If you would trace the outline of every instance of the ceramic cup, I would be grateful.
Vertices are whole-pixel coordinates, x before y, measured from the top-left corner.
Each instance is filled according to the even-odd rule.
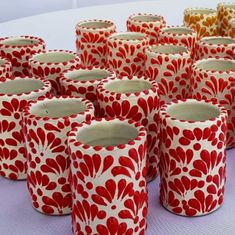
[[[41,99],[31,103],[24,109],[24,119],[26,142],[28,169],[27,174],[28,189],[31,196],[32,204],[36,210],[45,214],[54,215],[61,215],[71,213],[72,200],[71,189],[68,180],[68,174],[70,167],[70,160],[67,145],[67,136],[70,130],[76,126],[81,122],[90,120],[92,118],[94,111],[93,104],[89,101],[78,97],[58,96],[57,97]]]
[[[76,36],[77,34],[76,43],[77,53],[78,53],[84,66],[105,66],[107,62],[107,47],[106,43],[108,36],[116,32],[116,27],[112,21],[106,20],[86,20],[79,22],[76,26]]]
[[[225,148],[225,142],[227,125],[226,121],[227,117],[227,112],[222,106],[206,101],[200,101],[193,99],[174,101],[162,107],[160,112],[161,122],[161,144],[160,181],[160,202],[169,211],[179,215],[188,216],[199,216],[208,214],[214,211],[220,207],[223,201],[225,180],[226,153]]]
[[[37,53],[39,53],[45,51],[45,42],[41,38],[30,36],[19,36],[17,37],[10,37],[0,38],[0,56],[1,56],[7,59],[11,62],[13,70],[13,75],[16,76],[22,76],[22,75],[26,76],[31,75],[30,67],[28,61],[31,56]]]
[[[231,37],[225,37],[217,36],[215,37],[205,37],[200,40],[196,42],[195,49],[195,60],[197,60],[209,58],[226,58],[231,59],[235,58],[235,39],[229,38]]]
[[[61,76],[59,80],[60,82],[61,89],[61,93],[67,95],[76,95],[85,98],[89,100],[94,104],[95,110],[95,115],[99,117],[99,107],[97,103],[97,99],[96,90],[98,83],[103,79],[110,78],[114,78],[116,77],[115,73],[111,70],[104,67],[90,66],[92,67],[85,67],[81,66],[80,68],[76,68],[68,70],[65,71]]]
[[[218,102],[226,108],[228,112],[228,122],[227,143],[227,147],[230,148],[235,146],[235,61],[221,58],[221,59],[210,58],[197,61],[193,66],[192,79],[192,93],[193,97],[199,99],[212,100]]]
[[[185,26],[169,26],[162,28],[159,32],[159,43],[172,43],[178,45],[182,45],[189,48],[193,53],[194,51],[195,43],[197,40],[197,32],[192,29]]]
[[[217,23],[218,31],[219,35],[224,36],[228,36],[229,25],[229,21],[233,18],[235,18],[235,3],[233,2],[222,2],[217,5],[217,14],[218,18],[217,19]]]
[[[146,76],[150,78],[151,80],[155,80],[158,84],[160,92],[161,105],[174,99],[179,99],[186,98],[190,97],[190,81],[192,61],[191,56],[191,51],[186,48],[187,47],[171,44],[159,44],[150,47],[146,50],[146,54],[147,58],[146,63]]]
[[[186,8],[184,12],[184,25],[193,29],[197,32],[199,38],[201,38],[207,36],[216,36],[217,34],[217,14],[216,10],[207,8]]]
[[[108,65],[110,69],[114,70],[117,75],[126,76],[132,75],[141,76],[144,74],[145,68],[145,50],[149,44],[149,40],[146,35],[142,33],[132,32],[125,32],[121,33],[116,33],[110,36],[107,43],[108,47]]]
[[[40,77],[45,78],[45,79],[50,81],[52,85],[52,92],[55,94],[60,94],[60,87],[59,78],[61,73],[66,70],[78,67],[81,63],[79,58],[76,53],[71,52],[73,51],[61,50],[48,50],[50,51],[40,53],[35,55],[30,58],[29,62],[31,66],[31,70],[34,76],[36,77]]]
[[[127,30],[131,32],[139,32],[147,34],[149,38],[149,41],[150,45],[157,43],[158,41],[159,32],[161,28],[166,26],[166,22],[163,16],[153,14],[141,13],[137,13],[139,14],[134,14],[128,17],[127,22]]]
[[[5,59],[2,57],[0,57],[0,81],[4,81],[12,76],[12,66],[9,60]]]
[[[159,131],[159,96],[158,85],[154,82],[149,81],[149,79],[144,77],[132,77],[126,77],[109,79],[103,80],[98,84],[97,89],[97,96],[100,108],[100,116],[116,117],[120,117],[134,120],[142,123],[145,127],[147,131],[148,148],[147,157],[147,166],[148,170],[147,175],[147,181],[151,181],[156,177],[158,173],[159,151],[159,137],[158,139]]]
[[[145,176],[146,176],[146,131],[143,126],[130,120],[114,119],[98,119],[90,122],[83,123],[77,128],[70,132],[68,142],[72,159],[71,168],[71,184],[73,195],[72,224],[74,234],[144,234],[145,232],[147,223],[146,218],[147,214],[148,200]]]
[[[26,158],[23,135],[22,132],[22,111],[28,102],[32,100],[36,100],[42,96],[48,96],[50,92],[51,86],[48,81],[44,81],[40,79],[36,79],[32,77],[16,77],[14,78],[10,78],[5,81],[0,81],[0,174],[5,177],[13,180],[17,180],[26,179]]]
[[[235,17],[233,18],[229,21],[228,34],[231,38],[235,39]]]

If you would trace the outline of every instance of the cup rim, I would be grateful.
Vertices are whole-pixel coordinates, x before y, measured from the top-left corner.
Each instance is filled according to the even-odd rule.
[[[50,50],[43,52],[37,53],[33,55],[30,57],[29,62],[30,64],[43,65],[57,65],[61,64],[62,65],[67,65],[65,64],[71,63],[78,62],[80,65],[81,61],[78,55],[74,52],[69,50],[65,50],[61,49],[62,50]],[[43,62],[36,60],[35,61],[35,56],[36,57],[40,55],[46,54],[50,54],[48,53],[61,53],[70,54],[74,56],[74,58],[63,62]]]
[[[108,79],[103,79],[97,86],[97,95],[102,94],[105,96],[109,96],[121,98],[126,99],[132,97],[140,97],[145,96],[151,94],[156,94],[158,91],[158,86],[157,82],[153,81],[152,81],[148,78],[144,76],[119,76],[121,77],[117,77]],[[123,93],[111,91],[105,88],[105,84],[106,85],[113,82],[114,81],[143,81],[147,82],[151,84],[151,88],[142,91],[130,93],[131,92]]]
[[[172,43],[159,43],[156,45],[152,45],[146,48],[146,53],[148,53],[154,55],[158,54],[161,55],[172,56],[176,56],[180,55],[184,57],[190,55],[191,53],[190,49],[184,45],[180,45]],[[154,46],[155,47],[159,47],[157,46],[172,46],[186,49],[187,50],[176,53],[166,53],[153,51]]]
[[[108,37],[108,42],[113,41],[119,41],[126,42],[130,41],[137,42],[148,41],[148,37],[145,33],[137,32],[118,32],[113,34]],[[139,35],[140,37],[141,38],[127,39],[120,38],[121,35],[127,36],[130,35],[137,35],[135,36]]]
[[[119,149],[123,149],[127,147],[132,147],[145,139],[144,142],[145,144],[146,142],[147,133],[145,127],[138,122],[136,122],[130,119],[127,119],[119,117],[113,118],[105,117],[103,118],[93,118],[89,121],[83,122],[84,123],[79,123],[77,127],[73,128],[70,132],[68,136],[68,144],[70,149],[72,146],[76,148],[79,146],[83,149],[91,149],[95,151],[114,151]],[[127,123],[125,124],[130,125],[133,127],[138,129],[137,130],[138,134],[137,137],[131,140],[124,144],[120,144],[115,146],[106,146],[106,147],[98,145],[97,146],[87,145],[89,144],[84,144],[80,142],[76,139],[77,135],[78,129],[81,129],[85,127],[89,127],[91,125],[95,125],[96,123],[105,122],[113,122]]]
[[[98,79],[92,80],[74,80],[69,78],[65,76],[66,73],[79,71],[80,70],[85,70],[87,71],[95,69],[99,69],[105,71],[109,73],[109,76],[106,78],[103,79],[107,79],[114,78],[116,77],[116,75],[114,71],[110,69],[105,67],[106,66],[84,66],[82,65],[77,68],[72,68],[64,71],[60,76],[60,81],[63,83],[83,84],[98,84],[103,78]]]
[[[28,118],[32,120],[42,121],[55,120],[60,120],[73,119],[78,117],[79,116],[89,114],[89,115],[93,115],[94,109],[94,107],[90,100],[76,96],[62,95],[61,96],[45,97],[39,98],[38,100],[30,101],[26,106],[23,111],[24,115],[24,117]],[[61,99],[65,100],[72,99],[73,99],[78,101],[84,104],[85,106],[86,107],[84,111],[74,114],[68,115],[70,116],[54,117],[48,117],[46,116],[42,117],[31,113],[30,110],[32,106],[37,105],[37,104],[46,100],[58,100]]]
[[[177,100],[175,99],[163,105],[160,109],[160,114],[163,118],[167,120],[176,121],[182,123],[202,123],[200,124],[207,122],[214,122],[221,119],[221,117],[227,118],[227,110],[221,105],[220,104],[210,100],[206,100],[200,99],[202,100],[196,99],[187,99]],[[195,121],[180,119],[175,118],[171,116],[167,113],[167,109],[173,105],[181,104],[185,104],[183,103],[200,103],[215,107],[220,111],[218,116],[205,120]]]
[[[45,49],[45,43],[43,39],[42,38],[28,35],[22,35],[18,36],[12,36],[0,38],[0,47],[9,48],[30,48],[39,47],[37,46],[42,45]],[[20,38],[28,40],[36,40],[37,42],[38,43],[27,45],[11,45],[3,44],[2,41],[10,39],[16,39],[19,38],[20,40]]]
[[[97,19],[89,19],[87,20],[82,20],[77,23],[75,27],[76,31],[80,30],[93,31],[108,31],[114,29],[115,31],[116,27],[113,21],[109,20]],[[88,27],[83,25],[83,24],[87,24],[85,23],[106,23],[110,25],[106,27],[96,28]]]
[[[3,68],[8,67],[12,69],[12,65],[10,61],[7,59],[1,56],[0,57],[0,62],[2,59],[3,63],[4,64],[0,64],[0,67]]]
[[[213,46],[217,45],[215,46],[228,46],[234,44],[235,44],[235,39],[231,38],[231,37],[215,36],[207,36],[209,37],[204,37],[199,40],[198,42],[203,45]],[[216,39],[221,40],[219,39],[224,40],[222,39],[227,40],[232,42],[230,43],[215,43],[209,42],[209,43],[207,42],[211,39]]]
[[[206,58],[208,59],[204,59],[198,60],[194,63],[192,67],[192,71],[204,72],[205,73],[222,74],[230,74],[235,73],[235,69],[232,69],[227,71],[223,71],[213,70],[200,68],[199,69],[198,64],[203,63],[205,63],[209,61],[225,61],[233,63],[235,66],[235,60],[224,58]]]
[[[32,94],[39,93],[40,93],[46,90],[48,90],[49,93],[51,89],[51,83],[49,81],[42,78],[38,78],[31,76],[27,76],[24,75],[16,77],[11,77],[4,81],[0,81],[0,84],[12,81],[25,79],[26,80],[33,81],[31,80],[40,81],[44,84],[43,85],[41,88],[35,90],[22,93],[16,94],[2,94],[0,91],[0,97],[14,97],[31,96]]]
[[[216,15],[217,13],[217,11],[215,9],[203,7],[197,7],[193,8],[187,8],[184,10],[184,14],[189,13],[187,14],[194,15]]]
[[[166,23],[164,17],[160,15],[151,13],[135,13],[131,15],[128,18],[127,22],[132,23],[130,22],[141,23],[150,23],[148,24],[153,23],[151,24],[158,23]],[[139,16],[150,17],[155,17],[159,19],[157,20],[144,21],[140,20],[137,19],[135,18]]]
[[[179,25],[174,25],[176,26],[168,26],[161,28],[159,33],[163,35],[166,35],[164,34],[169,35],[176,36],[191,35],[195,35],[195,36],[197,35],[196,31],[186,26],[182,25],[183,26]],[[185,33],[179,33],[175,32],[175,33],[167,31],[171,29],[184,29],[189,31],[191,32]]]
[[[221,2],[217,4],[217,7],[231,8],[231,6],[233,6],[235,11],[235,3],[233,2]]]

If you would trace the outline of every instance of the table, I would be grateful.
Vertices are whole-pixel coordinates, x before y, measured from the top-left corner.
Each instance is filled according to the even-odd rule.
[[[219,0],[209,0],[205,1],[201,0],[180,0],[176,1],[172,0],[156,0],[158,1],[135,2],[75,9],[50,13],[7,22],[0,24],[0,36],[21,35],[27,34],[40,36],[45,39],[48,49],[64,49],[75,50],[75,26],[78,20],[85,19],[100,18],[113,20],[116,24],[119,31],[125,31],[125,21],[130,14],[137,12],[147,12],[160,14],[166,17],[167,23],[170,25],[182,24],[183,10],[187,7],[211,7],[215,8]],[[211,215],[194,218],[188,218],[175,215],[170,213],[160,206],[158,198],[159,196],[159,178],[148,184],[149,196],[149,204],[148,227],[146,235],[221,235],[231,235],[235,234],[235,204],[234,200],[235,190],[235,155],[235,149],[228,151],[227,172],[227,182],[225,196],[225,200],[222,207]],[[70,216],[46,216],[35,211],[31,206],[29,197],[25,181],[17,182],[11,181],[0,177],[0,235],[72,235],[71,228],[71,221]]]

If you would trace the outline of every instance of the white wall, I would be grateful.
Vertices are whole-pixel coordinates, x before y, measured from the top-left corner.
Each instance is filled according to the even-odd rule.
[[[48,12],[69,9],[79,7],[84,7],[94,5],[109,4],[125,2],[132,1],[144,1],[142,0],[0,0],[0,22],[6,21],[29,16]]]

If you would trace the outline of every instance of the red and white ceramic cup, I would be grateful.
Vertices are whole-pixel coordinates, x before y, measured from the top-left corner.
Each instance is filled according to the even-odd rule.
[[[62,215],[71,213],[72,199],[71,190],[68,179],[68,175],[70,167],[70,159],[67,146],[67,138],[69,131],[81,122],[90,120],[93,116],[94,110],[92,103],[90,101],[77,97],[59,96],[57,97],[41,99],[31,103],[24,109],[24,119],[27,155],[27,162],[28,168],[27,175],[28,189],[31,196],[32,204],[37,211],[50,215]]]
[[[111,70],[104,67],[90,66],[92,67],[85,67],[81,66],[80,68],[76,68],[64,71],[59,80],[61,88],[61,93],[65,95],[72,95],[79,96],[85,98],[89,100],[94,104],[96,116],[99,116],[99,107],[97,103],[97,99],[96,90],[98,83],[103,79],[115,78],[116,74]]]
[[[29,62],[31,66],[31,68],[32,74],[36,77],[40,77],[50,81],[52,85],[52,90],[54,94],[60,94],[60,82],[59,84],[60,75],[64,70],[75,68],[80,66],[81,64],[80,58],[77,55],[77,54],[71,51],[63,50],[51,50],[44,52],[37,54],[36,54],[30,58]]]
[[[97,89],[97,95],[98,101],[100,108],[100,115],[110,117],[120,117],[134,120],[141,123],[146,128],[147,132],[148,147],[147,156],[147,181],[151,181],[156,177],[158,173],[159,153],[159,137],[158,139],[159,131],[159,92],[157,83],[154,82],[145,77],[123,77],[121,78],[116,78],[103,80],[98,84]]]
[[[45,42],[40,38],[32,36],[19,36],[17,37],[10,37],[0,38],[0,56],[7,59],[11,62],[14,76],[27,76],[31,75],[31,73],[30,66],[28,61],[31,56],[37,53],[39,53],[45,51]]]
[[[2,57],[0,57],[0,81],[4,81],[12,76],[12,66],[9,60],[6,59]]]
[[[228,37],[214,36],[216,37],[205,37],[200,40],[196,42],[195,49],[195,60],[205,59],[210,58],[226,58],[231,59],[235,58],[235,39]]]
[[[112,34],[116,32],[116,28],[115,24],[111,21],[107,20],[85,20],[80,22],[76,26],[76,44],[77,52],[79,55],[84,66],[106,66],[107,62],[107,38]]]
[[[185,26],[169,26],[162,28],[159,32],[159,43],[171,43],[177,45],[182,45],[190,49],[193,54],[194,52],[195,42],[198,40],[196,31],[195,31],[192,29]]]
[[[145,176],[146,176],[146,131],[144,127],[138,123],[129,120],[119,119],[98,119],[83,123],[77,128],[70,132],[68,142],[72,160],[71,167],[71,175],[70,179],[73,195],[72,224],[74,234],[144,234],[146,229],[147,223],[146,219],[147,215],[148,200]]]
[[[154,80],[158,83],[160,94],[161,105],[174,99],[181,99],[190,97],[190,81],[192,61],[191,56],[191,52],[187,47],[171,44],[159,44],[150,47],[146,50],[146,54],[147,58],[146,63],[146,70],[145,74],[152,80]]]
[[[228,113],[228,122],[227,143],[227,147],[230,148],[235,146],[235,61],[223,58],[219,59],[213,58],[199,60],[193,65],[192,78],[192,97],[199,99],[212,100],[217,102],[222,105],[227,109]]]
[[[14,78],[10,78],[4,81],[0,81],[0,174],[5,177],[13,180],[17,180],[26,179],[26,153],[24,144],[24,140],[22,130],[22,113],[23,109],[29,101],[36,100],[42,96],[49,96],[51,88],[51,84],[47,81],[42,80],[31,77],[16,77]]]
[[[126,76],[134,76],[132,75],[140,76],[144,75],[145,67],[145,59],[146,61],[145,52],[146,49],[149,44],[149,40],[146,34],[135,32],[124,32],[122,33],[116,33],[110,36],[107,41],[108,49],[108,65],[110,69],[114,70],[117,75]]]
[[[222,205],[224,196],[224,189],[226,178],[226,153],[225,149],[226,145],[227,115],[227,111],[221,106],[215,103],[203,100],[199,101],[194,99],[176,100],[163,106],[160,111],[161,123],[161,144],[160,181],[160,202],[169,211],[179,215],[188,216],[199,216],[208,214],[216,210]]]
[[[139,32],[147,34],[149,38],[149,41],[150,45],[155,44],[158,42],[159,33],[160,29],[166,26],[166,22],[163,16],[153,14],[143,13],[139,13],[137,14],[133,14],[127,18],[127,30],[131,32]]]

